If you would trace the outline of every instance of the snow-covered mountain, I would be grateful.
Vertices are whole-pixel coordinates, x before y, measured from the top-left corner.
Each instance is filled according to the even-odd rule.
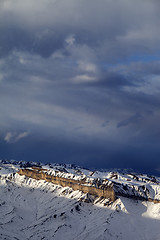
[[[113,240],[117,239],[126,240],[160,240],[160,203],[157,202],[160,200],[160,178],[139,174],[99,171],[93,172],[89,170],[70,165],[66,165],[50,164],[46,165],[34,163],[30,163],[11,161],[0,161],[0,239],[12,240],[13,239],[35,240],[44,239],[49,240],[53,239],[58,240],[80,240],[84,239],[91,240]],[[21,169],[25,168],[32,169],[33,166],[39,167],[45,170],[47,174],[63,178],[79,180],[85,179],[85,184],[92,185],[99,184],[99,187],[104,186],[105,183],[113,186],[116,196],[115,202],[108,199],[88,194],[78,190],[76,191],[69,187],[64,187],[42,180],[38,180],[16,173]]]

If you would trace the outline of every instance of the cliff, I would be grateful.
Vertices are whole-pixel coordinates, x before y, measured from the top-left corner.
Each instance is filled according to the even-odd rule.
[[[50,170],[44,168],[32,166],[27,168],[21,168],[18,172],[19,175],[24,175],[32,178],[38,180],[44,180],[63,187],[71,187],[74,191],[78,190],[84,193],[88,193],[95,196],[105,198],[110,200],[108,201],[115,201],[117,197],[125,197],[137,200],[148,201],[156,203],[160,203],[159,195],[155,195],[156,191],[158,193],[159,186],[158,182],[154,183],[156,179],[149,178],[141,179],[136,176],[136,180],[137,182],[136,184],[127,179],[127,183],[126,181],[121,182],[115,174],[111,174],[110,178],[92,178],[93,173],[91,173],[90,177],[83,175],[79,178],[74,179],[75,175],[67,172],[67,170],[65,169],[58,171],[59,170],[54,171],[54,170],[50,172]],[[140,181],[139,186],[137,183]]]
[[[87,185],[87,183],[85,180],[85,179],[80,180],[76,180],[67,178],[64,178],[47,174],[47,172],[45,172],[45,169],[33,167],[33,168],[20,169],[18,172],[19,175],[25,175],[25,176],[33,178],[37,180],[44,180],[51,183],[59,185],[63,187],[69,187],[73,189],[74,190],[78,190],[83,192],[84,193],[88,193],[95,196],[100,197],[108,198],[111,201],[115,201],[115,193],[112,186],[102,186],[96,187],[92,185]]]

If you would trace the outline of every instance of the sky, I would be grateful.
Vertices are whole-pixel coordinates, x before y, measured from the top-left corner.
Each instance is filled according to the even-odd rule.
[[[160,2],[156,0],[56,0],[29,0],[25,1],[17,0],[0,0],[0,158],[31,161],[69,163],[92,168],[131,168],[149,172],[160,171],[160,53],[160,13]]]

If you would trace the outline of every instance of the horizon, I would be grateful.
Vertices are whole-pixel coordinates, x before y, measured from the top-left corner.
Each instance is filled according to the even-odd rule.
[[[101,172],[115,172],[123,174],[139,174],[155,177],[159,177],[159,170],[153,170],[144,172],[143,169],[125,168],[105,168],[88,166],[88,167],[82,165],[78,165],[73,163],[59,162],[49,162],[31,161],[22,160],[10,159],[0,159],[0,163],[4,164],[8,164],[19,165],[19,164],[26,167],[31,166],[47,166],[45,165],[54,166],[62,166],[66,168],[76,168],[85,169],[94,172],[98,171]]]

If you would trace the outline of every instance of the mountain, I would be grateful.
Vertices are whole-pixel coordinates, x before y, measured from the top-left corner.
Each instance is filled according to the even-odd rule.
[[[58,164],[43,164],[39,163],[8,161],[0,160],[0,239],[13,240],[11,239],[37,240],[42,239],[49,240],[53,239],[58,240],[80,240],[84,239],[91,240],[113,240],[117,239],[126,240],[160,240],[160,178],[143,174],[114,172],[106,171],[92,171],[72,165]],[[115,194],[115,198],[113,199],[102,196],[98,196],[99,192],[106,191],[109,187]],[[55,179],[61,180],[58,184],[54,184],[50,181]],[[80,190],[74,190],[75,185],[79,186]],[[32,178],[26,175],[32,173]],[[83,191],[87,186],[88,192]],[[66,186],[62,186],[64,181]],[[39,178],[34,180],[35,176]],[[45,180],[41,179],[45,176]],[[98,194],[94,189],[98,190]]]

